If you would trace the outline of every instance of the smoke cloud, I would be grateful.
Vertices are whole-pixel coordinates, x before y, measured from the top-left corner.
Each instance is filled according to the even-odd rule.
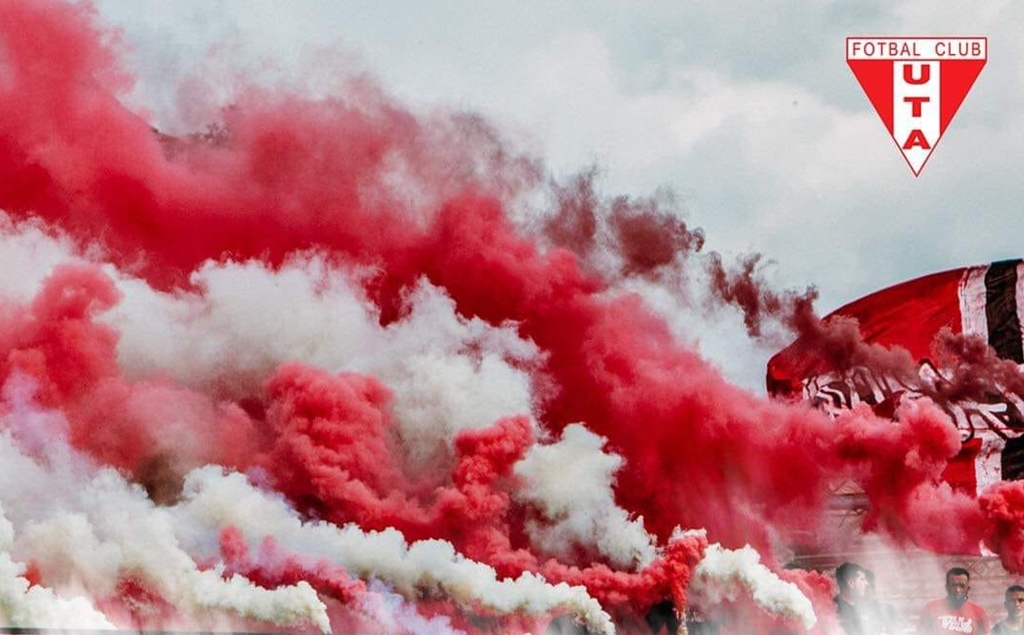
[[[822,577],[781,573],[787,547],[812,542],[827,516],[830,484],[852,478],[872,504],[863,530],[937,551],[972,550],[983,540],[1014,570],[1021,569],[1017,488],[1003,487],[976,501],[942,487],[939,476],[960,445],[946,415],[924,399],[894,413],[895,422],[858,410],[834,421],[804,405],[769,401],[731,383],[652,306],[652,297],[738,311],[747,335],[763,339],[773,323],[816,335],[839,360],[866,355],[850,327],[821,325],[812,314],[813,294],[775,291],[753,256],[727,267],[669,193],[631,198],[600,193],[595,169],[561,184],[476,114],[415,113],[366,76],[352,77],[327,97],[261,87],[241,87],[206,132],[173,137],[154,130],[146,116],[123,105],[133,79],[119,64],[119,41],[86,5],[16,0],[0,4],[0,478],[0,622],[31,626],[447,633],[539,632],[563,615],[598,633],[644,632],[647,611],[666,602],[683,614],[691,602],[743,633],[781,625],[801,631],[829,629],[829,590]],[[873,351],[896,369],[905,358]],[[964,349],[962,357],[984,366],[983,356]]]

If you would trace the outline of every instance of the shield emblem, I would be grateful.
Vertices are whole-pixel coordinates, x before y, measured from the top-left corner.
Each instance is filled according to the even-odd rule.
[[[919,175],[987,61],[987,37],[892,37],[872,36],[846,38],[847,63],[880,117],[914,175]]]

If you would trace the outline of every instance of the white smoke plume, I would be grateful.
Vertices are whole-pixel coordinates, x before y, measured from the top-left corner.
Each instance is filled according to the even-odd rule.
[[[644,530],[642,518],[630,519],[628,513],[615,503],[612,487],[614,476],[623,463],[622,457],[602,451],[606,439],[589,431],[580,423],[565,427],[560,440],[549,445],[535,445],[515,467],[515,473],[524,480],[525,486],[516,494],[519,498],[537,507],[543,514],[547,522],[529,522],[527,528],[534,543],[552,554],[567,557],[576,545],[594,548],[618,567],[643,568],[657,556],[654,538]]]
[[[405,297],[409,312],[399,321],[381,327],[377,309],[370,303],[357,283],[371,271],[346,271],[327,263],[321,255],[296,254],[275,271],[259,261],[207,263],[190,276],[195,291],[164,292],[111,265],[103,265],[123,297],[102,319],[118,330],[118,363],[132,380],[166,377],[191,388],[216,389],[227,397],[251,394],[282,363],[300,361],[331,371],[341,370],[371,374],[381,379],[395,393],[394,412],[413,469],[445,466],[455,434],[461,430],[487,427],[503,416],[531,413],[534,399],[526,369],[540,363],[538,347],[519,337],[512,326],[494,327],[477,318],[462,318],[445,292],[423,280]],[[34,222],[15,223],[0,212],[0,266],[0,296],[27,302],[56,265],[102,259],[98,247],[83,256],[65,237]]]
[[[418,635],[466,635],[463,631],[453,627],[449,618],[442,616],[427,618],[418,613],[403,597],[391,591],[380,581],[372,580],[368,587],[369,592],[362,601],[362,609],[383,627],[383,632],[409,632]]]
[[[709,545],[702,560],[695,569],[690,589],[695,602],[701,606],[713,606],[723,602],[749,598],[766,613],[788,620],[798,620],[808,631],[818,622],[811,602],[794,584],[782,580],[760,561],[760,555],[752,548],[748,546],[735,550],[726,549],[716,543]]]
[[[604,633],[615,632],[610,617],[583,588],[561,584],[551,585],[535,574],[526,573],[515,579],[499,579],[492,567],[464,558],[445,540],[425,540],[409,544],[399,531],[391,529],[367,532],[354,525],[340,527],[324,522],[304,522],[280,497],[260,491],[241,474],[229,473],[212,466],[195,470],[187,476],[183,501],[172,510],[178,533],[192,550],[212,557],[217,553],[216,533],[219,528],[230,525],[238,528],[252,545],[271,535],[284,549],[316,558],[324,558],[363,579],[376,578],[387,583],[403,596],[414,597],[420,592],[439,590],[456,602],[468,606],[478,605],[501,613],[521,612],[540,616],[555,611],[573,612],[592,628]]]
[[[9,552],[14,544],[15,534],[13,525],[4,515],[0,504],[0,623],[12,626],[21,626],[37,628],[87,628],[108,629],[114,626],[84,597],[63,598],[56,595],[52,590],[38,586],[32,586],[24,576],[25,565],[13,560]]]
[[[488,426],[503,416],[531,413],[533,399],[527,374],[521,368],[537,363],[538,348],[519,338],[512,328],[495,328],[478,319],[466,319],[456,315],[454,303],[442,291],[423,280],[406,298],[409,313],[397,322],[381,327],[378,313],[353,281],[358,276],[332,267],[315,254],[293,257],[286,265],[273,272],[260,262],[208,263],[191,276],[198,292],[170,294],[156,291],[137,279],[122,277],[117,285],[125,297],[105,318],[120,332],[119,362],[131,378],[164,374],[187,386],[251,392],[282,362],[301,361],[333,372],[341,370],[371,374],[381,379],[395,394],[394,411],[413,469],[429,467],[446,458],[457,431]],[[219,385],[223,377],[232,377],[232,385]]]
[[[213,610],[281,625],[313,624],[322,631],[330,630],[325,608],[311,587],[305,582],[268,591],[237,575],[225,580],[218,570],[201,570],[192,555],[183,550],[174,531],[171,513],[154,505],[139,486],[129,483],[112,468],[95,468],[74,453],[60,435],[27,435],[39,421],[55,426],[61,415],[32,407],[27,399],[31,386],[16,374],[4,389],[6,411],[0,423],[0,463],[11,477],[0,481],[0,503],[8,511],[3,535],[9,550],[21,561],[35,561],[45,579],[58,590],[77,591],[84,589],[94,598],[112,593],[122,575],[136,576],[183,612],[199,615]],[[45,592],[29,590],[27,610],[47,600]],[[7,574],[7,590],[16,589],[22,584]],[[30,439],[30,454],[19,445],[23,435]],[[8,566],[5,573],[17,572]]]
[[[35,221],[15,222],[0,208],[0,298],[26,301],[37,292],[42,282],[57,265],[81,260],[70,240],[58,232],[49,230],[43,223]]]

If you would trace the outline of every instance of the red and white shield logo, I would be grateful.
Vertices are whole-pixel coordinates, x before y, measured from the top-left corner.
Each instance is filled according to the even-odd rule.
[[[919,175],[961,104],[987,61],[987,37],[850,37],[846,39],[847,62],[915,175]]]

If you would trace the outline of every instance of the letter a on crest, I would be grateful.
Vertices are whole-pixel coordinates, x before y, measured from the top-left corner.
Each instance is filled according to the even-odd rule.
[[[935,148],[987,61],[987,37],[895,37],[875,36],[871,37],[848,37],[846,43],[847,63],[915,176],[919,176]]]

